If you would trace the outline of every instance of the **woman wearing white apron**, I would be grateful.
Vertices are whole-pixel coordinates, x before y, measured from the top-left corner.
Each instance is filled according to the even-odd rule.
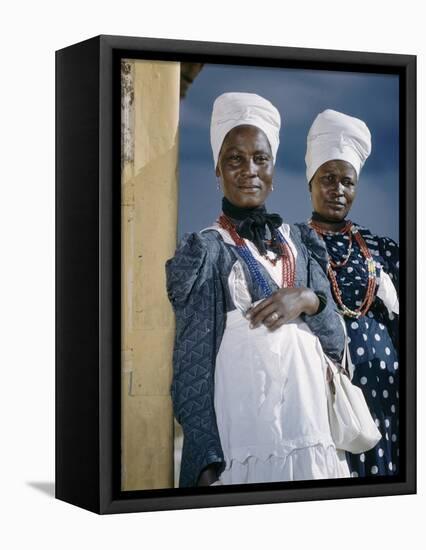
[[[327,410],[324,352],[337,361],[343,350],[344,335],[325,274],[302,243],[297,228],[284,224],[279,216],[267,213],[264,203],[272,188],[273,171],[279,140],[280,117],[277,110],[266,100],[254,94],[229,93],[218,97],[214,104],[211,128],[211,139],[216,171],[223,191],[222,212],[215,225],[201,232],[187,235],[166,267],[168,293],[176,314],[176,335],[172,392],[175,415],[183,427],[184,439],[179,486],[250,483],[346,477],[349,473],[345,459],[336,449],[331,438]],[[263,324],[256,324],[256,315],[250,320],[250,312],[256,312],[263,308]]]

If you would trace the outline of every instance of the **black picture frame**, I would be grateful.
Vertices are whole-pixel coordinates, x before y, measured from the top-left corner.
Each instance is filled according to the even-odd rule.
[[[102,35],[60,50],[56,54],[56,498],[100,514],[359,497],[411,494],[416,491],[416,56],[338,51],[111,36]],[[396,478],[372,478],[283,483],[270,487],[251,485],[234,489],[230,486],[187,489],[164,489],[124,492],[120,488],[120,186],[113,184],[120,179],[120,60],[130,58],[349,71],[399,74],[400,80],[400,202],[401,292],[400,338],[404,369],[401,373],[401,474]]]

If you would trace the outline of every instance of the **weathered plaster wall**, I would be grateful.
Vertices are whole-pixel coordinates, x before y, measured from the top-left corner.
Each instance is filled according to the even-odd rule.
[[[176,246],[178,138],[180,63],[127,60],[122,63],[122,490],[128,490],[173,487],[173,417],[169,390],[172,372],[172,353],[174,334],[174,316],[165,291],[165,261],[173,255]]]

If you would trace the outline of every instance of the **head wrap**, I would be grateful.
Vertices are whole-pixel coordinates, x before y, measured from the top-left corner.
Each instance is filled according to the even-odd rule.
[[[361,120],[333,110],[327,109],[316,117],[309,131],[307,139],[307,147],[305,159],[307,180],[310,181],[319,167],[327,161],[336,160],[344,160],[350,163],[356,171],[358,177],[363,166],[371,151],[371,134],[365,123]]]
[[[213,105],[213,110],[211,119],[210,134],[215,168],[216,168],[221,147],[224,140],[229,131],[238,126],[243,125],[252,125],[261,129],[266,135],[270,145],[274,164],[275,164],[277,150],[279,145],[279,133],[281,122],[280,114],[276,108],[267,100],[257,94],[247,93],[232,92],[230,93],[225,93],[217,97]]]

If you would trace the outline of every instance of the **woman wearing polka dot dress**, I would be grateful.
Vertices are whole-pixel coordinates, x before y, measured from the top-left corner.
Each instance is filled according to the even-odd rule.
[[[306,155],[307,175],[313,208],[312,217],[307,224],[300,224],[305,242],[327,271],[334,298],[344,318],[347,329],[349,346],[354,369],[352,382],[361,388],[376,424],[381,432],[382,438],[373,450],[360,454],[347,454],[352,477],[386,475],[396,475],[399,469],[398,344],[398,318],[399,310],[398,293],[399,251],[397,244],[391,238],[374,236],[368,229],[350,221],[347,217],[356,195],[360,171],[371,150],[371,137],[367,126],[360,120],[332,110],[326,110],[317,116],[308,134]]]

